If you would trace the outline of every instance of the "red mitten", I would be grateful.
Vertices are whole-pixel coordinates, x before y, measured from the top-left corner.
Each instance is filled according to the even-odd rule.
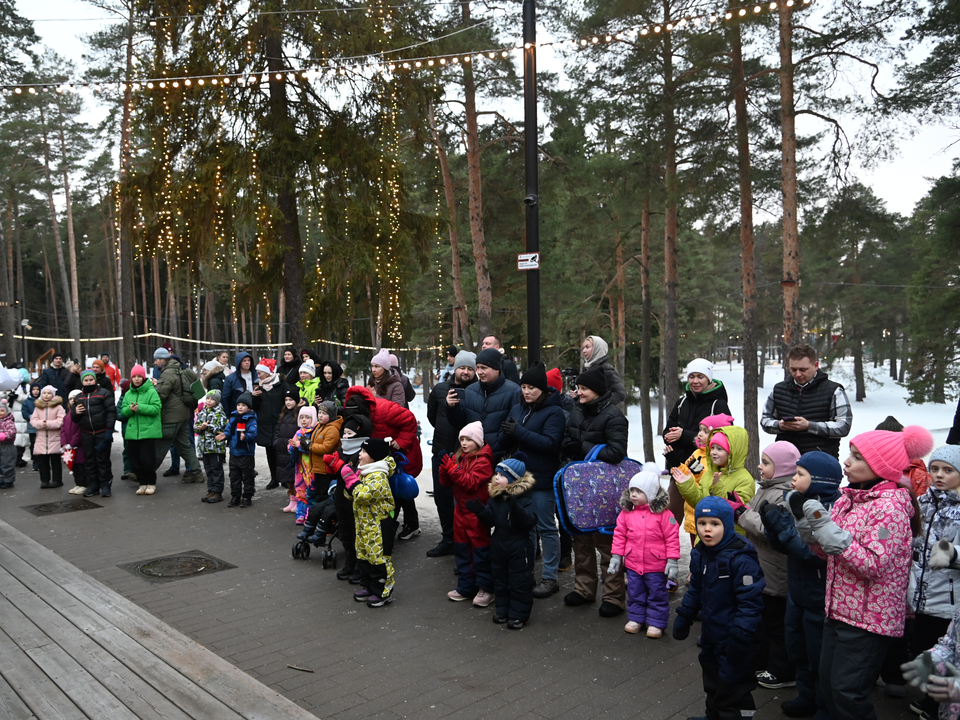
[[[445,454],[442,458],[440,465],[440,469],[450,474],[456,467],[456,463],[453,456],[449,454]]]
[[[334,475],[338,475],[341,469],[345,463],[336,452],[331,454],[327,454],[323,456],[323,460],[330,474]]]

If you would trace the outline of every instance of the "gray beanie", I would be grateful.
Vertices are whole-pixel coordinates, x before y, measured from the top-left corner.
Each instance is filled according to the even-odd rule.
[[[318,408],[323,409],[326,413],[330,421],[332,421],[336,419],[338,415],[336,403],[328,400],[319,403]]]
[[[222,398],[220,390],[209,390],[204,397],[212,398],[215,402],[220,403]]]
[[[161,347],[154,351],[153,358],[156,359],[168,359],[171,357],[171,353],[165,347]]]
[[[470,368],[476,371],[476,354],[465,350],[458,352],[454,364],[454,369],[465,366]]]

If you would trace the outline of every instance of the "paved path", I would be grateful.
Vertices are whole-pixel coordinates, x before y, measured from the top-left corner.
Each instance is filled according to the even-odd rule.
[[[0,494],[0,518],[140,607],[318,717],[341,720],[412,717],[421,718],[617,718],[671,720],[704,713],[695,641],[651,640],[622,632],[624,618],[600,619],[595,605],[568,609],[560,598],[573,587],[570,573],[561,574],[562,593],[536,603],[531,623],[519,633],[491,623],[492,612],[448,601],[444,594],[455,586],[452,558],[428,559],[423,553],[440,538],[432,501],[423,494],[418,500],[425,535],[398,545],[394,557],[397,568],[396,602],[376,610],[351,601],[353,587],[336,579],[332,570],[323,570],[317,555],[307,561],[293,560],[290,553],[296,531],[291,516],[279,511],[285,503],[282,491],[259,491],[250,510],[202,504],[203,486],[181,484],[178,478],[161,479],[156,496],[136,496],[133,484],[115,481],[113,498],[96,499],[101,508],[44,517],[25,512],[22,506],[72,498],[62,490],[40,490],[37,473],[21,470],[15,488]],[[118,566],[196,548],[237,567],[209,575],[161,583],[149,583]],[[782,718],[778,704],[794,692],[757,690],[758,718]],[[878,710],[882,719],[910,717],[906,702],[886,699],[877,692]],[[260,463],[260,487],[266,474],[265,462]],[[310,669],[314,673],[298,672],[287,665]]]

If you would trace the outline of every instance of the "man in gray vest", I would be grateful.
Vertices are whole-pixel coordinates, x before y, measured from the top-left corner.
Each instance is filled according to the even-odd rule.
[[[828,453],[839,459],[840,439],[850,434],[852,422],[852,410],[842,385],[833,381],[820,369],[816,350],[807,345],[793,347],[789,352],[787,360],[791,378],[775,385],[765,404],[761,421],[762,429],[769,434],[775,434],[778,441],[786,441],[795,445],[801,454],[816,450]]]

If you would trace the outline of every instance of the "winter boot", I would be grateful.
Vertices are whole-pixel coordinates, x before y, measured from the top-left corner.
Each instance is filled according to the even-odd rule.
[[[295,495],[288,496],[289,500],[288,505],[282,509],[282,512],[295,512],[297,505],[297,500]]]
[[[105,498],[111,497],[111,489],[112,483],[108,482],[109,483],[101,483],[100,490],[100,497]]]
[[[304,524],[302,529],[300,533],[295,538],[302,541],[307,540],[312,534],[316,528],[314,525]]]

